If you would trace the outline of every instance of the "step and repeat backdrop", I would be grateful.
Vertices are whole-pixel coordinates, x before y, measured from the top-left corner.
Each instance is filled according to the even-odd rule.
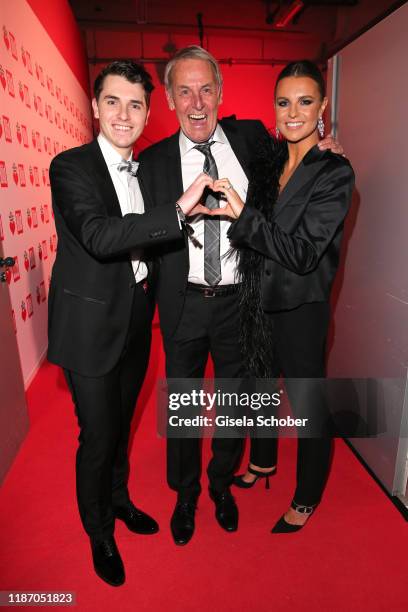
[[[53,217],[49,181],[49,166],[53,157],[61,151],[83,144],[91,139],[92,131],[89,98],[27,1],[17,0],[10,4],[3,3],[0,18],[0,237],[4,255],[15,257],[15,266],[6,273],[12,307],[11,314],[17,339],[26,387],[38,368],[47,346],[47,300],[51,271],[57,247],[57,239]]]

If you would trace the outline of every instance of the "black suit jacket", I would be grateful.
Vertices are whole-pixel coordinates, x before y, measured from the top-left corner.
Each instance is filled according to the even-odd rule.
[[[135,248],[148,248],[166,241],[179,238],[181,234],[175,207],[162,206],[153,211],[143,183],[139,181],[144,199],[146,211],[143,215],[134,214],[122,215],[117,195],[97,140],[89,144],[63,152],[53,159],[50,168],[50,176],[54,214],[58,238],[57,254],[52,273],[49,297],[49,339],[48,360],[86,376],[101,376],[109,372],[117,363],[123,350],[130,318],[135,286],[135,280],[128,252]]]
[[[183,309],[189,270],[189,256],[186,234],[178,241],[162,246],[159,251],[160,256],[159,277],[157,291],[161,330],[165,338],[173,335],[177,328]],[[163,204],[173,207],[184,191],[183,186],[179,142],[179,131],[172,136],[163,140],[143,151],[140,155],[139,159],[141,163],[139,173],[151,196],[156,207]],[[239,162],[248,178],[249,174],[250,163],[260,142],[268,138],[268,133],[260,121],[248,120],[236,120],[234,116],[220,120],[221,126]]]
[[[262,279],[262,304],[265,311],[289,310],[305,303],[327,301],[338,265],[343,226],[343,222],[350,205],[354,183],[354,175],[351,165],[345,158],[328,151],[321,151],[316,145],[306,155],[280,194],[273,211],[271,221],[267,222],[264,215],[251,204],[251,184],[244,210],[229,230],[229,237],[237,246],[244,245],[257,251],[265,256]],[[265,181],[265,177],[258,177],[254,180]]]

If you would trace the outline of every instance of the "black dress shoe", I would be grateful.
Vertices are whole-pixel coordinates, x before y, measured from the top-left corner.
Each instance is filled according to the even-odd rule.
[[[125,576],[123,563],[113,537],[110,537],[104,540],[95,542],[91,541],[92,552],[94,568],[97,575],[108,584],[112,586],[121,586],[125,581]]]
[[[157,523],[153,518],[134,506],[132,502],[129,502],[127,506],[123,507],[114,507],[113,511],[116,518],[118,518],[124,522],[129,530],[135,533],[146,535],[154,534],[159,531],[159,527]]]
[[[233,532],[237,530],[238,526],[238,508],[232,495],[228,489],[221,493],[217,492],[210,488],[209,493],[212,500],[214,501],[216,509],[215,516],[220,526],[225,530],[229,532]]]
[[[178,545],[184,545],[188,543],[193,535],[195,527],[195,514],[196,506],[194,502],[178,502],[175,507],[175,509],[171,518],[171,531],[174,541]]]

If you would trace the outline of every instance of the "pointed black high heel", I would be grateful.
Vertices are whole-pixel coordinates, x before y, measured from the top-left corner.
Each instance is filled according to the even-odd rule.
[[[252,468],[248,465],[247,471],[257,477],[251,482],[246,482],[243,478],[244,474],[239,475],[235,476],[233,480],[233,484],[237,487],[247,489],[252,488],[259,478],[260,479],[265,478],[265,489],[270,489],[269,479],[272,475],[273,477],[276,473],[276,466],[268,472],[263,472],[256,470]]]
[[[288,523],[282,514],[282,516],[271,530],[271,533],[292,533],[297,532],[303,528],[307,521],[302,525],[297,525]],[[291,506],[295,511],[301,514],[306,514],[310,516],[316,508],[316,505],[310,506],[300,505],[293,501],[292,500]]]

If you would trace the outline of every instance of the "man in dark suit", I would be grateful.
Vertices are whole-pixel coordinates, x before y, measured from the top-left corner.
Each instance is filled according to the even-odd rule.
[[[166,357],[166,373],[168,378],[202,378],[211,353],[216,378],[236,378],[244,374],[238,339],[239,322],[236,296],[235,253],[228,255],[230,244],[226,234],[231,222],[218,219],[207,228],[207,218],[200,216],[189,219],[195,235],[189,241],[186,237],[161,249],[159,278],[157,295]],[[252,154],[259,140],[268,135],[260,121],[238,121],[233,118],[218,121],[218,107],[222,99],[222,77],[216,60],[201,47],[189,47],[178,52],[166,67],[165,86],[170,108],[176,111],[181,131],[145,150],[140,156],[142,177],[155,205],[194,202],[201,196],[201,176],[203,171],[212,178],[229,176],[244,199],[248,183],[248,169]],[[196,503],[200,490],[200,439],[168,437],[167,470],[169,486],[178,493],[177,502],[171,521],[171,529],[176,544],[186,544],[193,535]],[[214,438],[212,442],[213,455],[208,467],[211,497],[215,504],[217,521],[228,532],[236,531],[238,524],[238,509],[229,488],[241,450],[241,442],[237,439]],[[213,207],[212,195],[208,194],[205,201],[207,207]]]
[[[142,182],[136,177],[137,163],[132,160],[132,148],[148,120],[150,95],[153,88],[150,75],[140,66],[129,60],[110,63],[97,77],[94,88],[93,110],[101,128],[98,138],[89,144],[63,152],[52,161],[50,175],[58,245],[49,294],[49,341],[48,360],[63,367],[76,409],[80,431],[76,465],[77,498],[82,523],[90,538],[95,570],[102,579],[115,587],[125,580],[123,564],[113,537],[115,517],[121,519],[132,532],[152,534],[158,531],[157,522],[132,504],[127,486],[129,466],[127,452],[131,422],[137,397],[143,382],[149,356],[153,307],[150,287],[151,267],[145,249],[181,237],[181,219],[192,207],[162,206],[149,211],[149,199]]]
[[[194,234],[161,248],[160,267],[157,296],[166,357],[166,373],[168,378],[202,378],[211,353],[216,378],[235,378],[245,374],[239,343],[239,316],[237,298],[236,258],[227,235],[231,222],[225,218],[204,217],[200,215],[190,219]],[[218,108],[222,100],[222,75],[216,59],[201,47],[191,46],[180,50],[168,64],[165,73],[165,88],[170,109],[175,110],[180,126],[180,131],[143,151],[140,156],[141,174],[155,205],[195,204],[202,195],[202,171],[214,179],[228,176],[244,202],[248,185],[250,164],[259,143],[269,135],[262,123],[254,120],[238,121],[233,117],[218,121]],[[190,540],[194,532],[196,503],[200,492],[200,439],[169,437],[167,441],[167,475],[169,486],[177,492],[177,502],[171,520],[171,530],[176,544],[183,545]],[[230,533],[238,528],[238,509],[229,488],[243,446],[239,439],[214,438],[212,442],[213,455],[208,467],[210,495],[215,504],[216,517],[221,527]],[[218,207],[217,201],[208,190],[204,195],[207,208]],[[333,141],[329,139],[321,143],[323,147],[333,147]]]

